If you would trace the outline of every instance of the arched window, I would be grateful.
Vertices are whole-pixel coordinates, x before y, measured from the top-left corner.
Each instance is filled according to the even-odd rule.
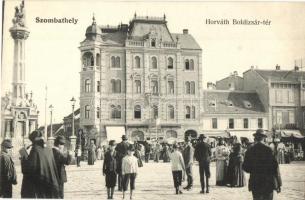
[[[174,94],[174,81],[170,80],[169,82],[168,80],[168,94]]]
[[[120,57],[116,57],[115,60],[115,66],[116,68],[120,68]]]
[[[169,105],[168,108],[168,118],[170,119],[174,119],[175,114],[174,113],[174,107],[171,105]]]
[[[116,118],[116,107],[113,105],[110,106],[111,110],[111,118],[114,119]]]
[[[97,92],[100,92],[100,81],[97,81]]]
[[[190,93],[191,94],[195,94],[195,82],[193,81],[191,81],[190,86],[190,90],[191,88]]]
[[[152,80],[151,83],[151,90],[153,94],[157,94],[158,92],[158,81],[156,80]]]
[[[122,106],[118,105],[116,111],[116,117],[117,119],[121,119],[121,107]]]
[[[192,110],[191,115],[192,115],[191,118],[194,119],[196,118],[196,113],[195,106],[192,106],[192,108],[191,112]]]
[[[100,66],[101,61],[101,57],[100,54],[97,53],[96,56],[96,66]]]
[[[90,107],[91,106],[87,105],[85,107],[85,119],[89,119],[90,117]]]
[[[100,117],[100,107],[97,107],[96,113],[97,115],[98,120]]]
[[[156,57],[152,57],[151,61],[151,65],[152,69],[157,69],[157,58]]]
[[[121,80],[116,80],[115,94],[116,93],[121,93]]]
[[[111,118],[114,119],[121,119],[121,106],[119,105],[117,106],[113,105],[112,105],[110,106],[111,110]]]
[[[90,79],[86,79],[85,82],[85,92],[90,92],[91,90],[91,80]]]
[[[191,69],[193,72],[194,68],[194,60],[192,59],[190,59],[190,64],[189,62],[190,67],[190,71]]]
[[[173,58],[169,57],[167,63],[168,61],[167,66],[168,64],[168,69],[173,69]]]
[[[94,61],[93,54],[91,52],[87,52],[85,53],[84,53],[83,57],[82,61],[83,59],[83,67],[92,66],[94,66]]]
[[[186,59],[185,62],[185,70],[190,70],[190,64],[188,59]]]
[[[157,40],[153,39],[151,41],[151,46],[154,47],[156,46],[156,41]]]
[[[191,110],[190,106],[186,106],[185,109],[186,109],[185,112],[186,113],[185,116],[186,119],[190,119],[191,117]]]
[[[139,93],[137,94],[141,93],[141,81],[139,80],[135,80],[135,93]]]
[[[111,67],[114,68],[115,68],[115,57],[113,55],[111,58]]]
[[[140,62],[140,58],[141,57],[137,56],[135,58],[135,68],[140,68],[141,67]]]
[[[136,105],[134,108],[134,118],[137,119],[141,119],[141,106],[140,105]]]
[[[152,111],[152,117],[153,119],[157,119],[158,117],[158,106],[154,105],[152,108],[153,113]]]
[[[190,82],[186,81],[188,82],[185,82],[185,92],[186,94],[190,94]]]
[[[111,89],[112,93],[115,93],[116,91],[116,82],[113,78],[111,81]]]

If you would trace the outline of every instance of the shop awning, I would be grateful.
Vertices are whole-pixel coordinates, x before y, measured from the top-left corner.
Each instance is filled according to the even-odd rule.
[[[284,129],[282,130],[281,131],[281,137],[285,138],[292,137],[299,139],[303,139],[304,137],[300,132],[299,130],[292,130]]]
[[[250,141],[248,142],[254,142],[254,139],[253,134],[256,132],[254,131],[231,131],[229,132],[231,136],[235,136],[239,138],[246,138]]]
[[[228,138],[230,137],[229,133],[225,131],[220,131],[216,132],[205,132],[204,134],[209,137],[215,138],[219,137]]]
[[[125,126],[106,126],[106,131],[107,139],[108,141],[113,140],[117,141],[115,142],[117,143],[121,142],[122,135],[126,135]]]

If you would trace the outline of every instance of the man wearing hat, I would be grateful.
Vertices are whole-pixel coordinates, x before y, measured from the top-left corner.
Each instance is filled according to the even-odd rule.
[[[191,138],[190,136],[186,136],[185,139],[185,147],[183,151],[184,164],[185,164],[187,179],[187,186],[183,188],[189,190],[192,188],[193,184],[193,176],[192,169],[194,153],[194,148],[192,147]]]
[[[10,154],[11,150],[13,147],[11,141],[12,140],[6,139],[4,140],[3,140],[1,145],[0,164],[0,198],[12,198],[12,184],[16,185],[17,183],[17,179],[16,172],[13,161]]]
[[[205,184],[206,186],[206,193],[209,193],[209,188],[210,168],[210,163],[211,149],[208,143],[204,142],[204,139],[207,137],[203,134],[200,134],[199,139],[197,140],[199,140],[195,148],[194,156],[199,163],[199,171],[200,175],[201,189],[200,193],[204,194],[205,192]]]
[[[65,153],[64,152],[64,146],[66,142],[64,136],[58,135],[60,136],[57,136],[54,142],[53,153],[54,158],[58,171],[59,179],[60,193],[60,197],[63,198],[64,198],[64,183],[67,182],[67,176],[65,168],[65,165],[69,165],[70,164],[72,159],[72,155],[69,152]]]
[[[107,189],[107,193],[108,199],[113,199],[114,189],[114,188],[116,184],[116,167],[117,169],[116,156],[115,145],[115,140],[110,140],[109,143],[109,147],[107,152],[105,153],[103,165],[103,174],[105,177],[105,181]]]
[[[256,143],[246,151],[245,158],[243,165],[243,170],[250,174],[249,185],[249,191],[252,191],[252,195],[254,200],[262,199],[267,200],[273,200],[273,189],[280,193],[281,182],[274,181],[280,179],[279,174],[278,168],[278,164],[274,156],[273,156],[271,148],[263,143],[263,140],[267,137],[265,134],[263,129],[258,129],[255,134],[253,134]]]
[[[123,158],[127,155],[128,148],[129,146],[128,139],[126,135],[122,135],[122,142],[118,143],[115,149],[117,153],[116,154],[117,165],[118,181],[118,190],[121,191],[122,191],[122,162]]]

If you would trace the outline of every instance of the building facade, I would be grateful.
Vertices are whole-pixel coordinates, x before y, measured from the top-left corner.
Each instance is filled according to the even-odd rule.
[[[135,14],[129,24],[121,24],[117,26],[98,26],[93,18],[92,25],[86,29],[86,39],[82,42],[80,48],[82,65],[80,75],[80,127],[87,133],[90,138],[94,138],[100,141],[105,139],[111,134],[106,131],[107,127],[116,126],[124,127],[128,136],[142,140],[149,138],[166,138],[170,137],[183,138],[185,134],[197,135],[201,129],[202,119],[202,104],[201,100],[202,90],[202,50],[195,40],[185,28],[181,34],[170,33],[167,24],[166,17],[140,17]]]
[[[243,85],[244,85],[243,81],[244,81],[242,77],[238,76],[238,75],[237,71],[234,71],[231,75],[218,81],[216,81],[216,89],[219,90],[242,90],[244,89]]]
[[[27,140],[30,132],[34,130],[38,127],[38,115],[39,113],[35,104],[33,100],[33,92],[26,93],[26,84],[25,75],[26,71],[25,64],[25,42],[28,37],[30,32],[26,26],[24,12],[25,14],[24,0],[21,4],[19,7],[16,7],[15,14],[13,21],[13,26],[9,30],[14,41],[14,62],[13,67],[12,92],[8,92],[2,96],[1,115],[1,131],[0,138],[4,139],[8,138],[12,140],[16,150],[18,150],[20,145],[24,145]]]
[[[252,134],[259,128],[268,129],[268,113],[266,113],[265,109],[256,92],[254,91],[241,91],[219,90],[204,90],[203,97],[204,108],[203,123],[203,131],[206,135],[211,136],[218,137],[216,136],[225,137],[234,136],[248,138],[246,139],[252,140],[253,138]]]

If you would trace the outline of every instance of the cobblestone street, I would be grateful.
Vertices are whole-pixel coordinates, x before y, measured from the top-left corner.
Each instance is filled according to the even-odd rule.
[[[146,164],[140,170],[136,180],[136,188],[134,196],[134,199],[145,200],[145,199],[149,200],[156,199],[160,200],[167,199],[200,199],[215,200],[219,199],[223,200],[246,199],[244,200],[252,199],[251,193],[248,190],[247,186],[242,188],[232,188],[215,186],[215,163],[212,163],[211,170],[212,176],[210,180],[211,190],[209,194],[199,194],[200,189],[198,165],[194,165],[194,186],[192,191],[186,191],[181,195],[175,195],[171,173],[170,163],[151,163]],[[75,165],[67,167],[68,181],[65,185],[65,198],[72,199],[106,199],[106,190],[104,180],[102,173],[102,161],[98,160],[94,166],[89,166],[84,162],[81,163],[82,166],[78,169]],[[283,183],[282,192],[279,194],[274,193],[274,200],[286,200],[290,199],[299,200],[303,200],[305,196],[305,162],[295,162],[291,164],[280,165]],[[22,176],[19,165],[17,165],[18,181],[18,185],[14,187],[13,198],[20,198],[20,189],[22,180]],[[114,199],[122,199],[122,192],[115,191]],[[186,182],[182,183],[185,187]]]

